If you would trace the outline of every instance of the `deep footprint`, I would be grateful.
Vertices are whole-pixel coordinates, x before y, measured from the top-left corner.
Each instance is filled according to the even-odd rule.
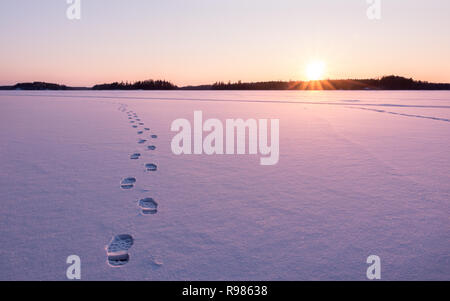
[[[139,199],[138,205],[141,209],[143,214],[156,214],[158,205],[154,199],[152,198],[145,198],[140,200]]]
[[[152,145],[148,146],[147,145],[148,150],[155,150],[156,148],[156,146]]]
[[[129,189],[133,188],[135,183],[136,183],[136,178],[132,177],[129,177],[122,179],[120,184],[122,189]]]
[[[156,135],[151,135],[151,138],[155,139],[159,137]]]
[[[134,243],[134,240],[132,236],[128,234],[120,234],[113,237],[107,249],[107,254],[108,262],[110,265],[115,267],[124,265],[129,262],[129,256],[128,251]]]
[[[138,139],[138,144],[142,144],[146,142],[148,140],[144,139],[140,139],[139,141]]]
[[[149,171],[156,171],[157,169],[157,165],[156,165],[152,163],[149,163],[145,164],[145,166],[148,172]]]

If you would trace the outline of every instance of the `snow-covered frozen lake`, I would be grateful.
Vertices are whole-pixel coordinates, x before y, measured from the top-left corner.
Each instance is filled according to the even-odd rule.
[[[367,256],[374,254],[381,258],[382,280],[450,280],[450,92],[374,91],[233,91],[225,92],[203,91],[144,92],[80,91],[57,92],[47,91],[1,91],[0,100],[0,280],[66,280],[66,258],[73,254],[80,256],[82,280],[366,280]],[[192,120],[195,109],[203,111],[204,118],[278,118],[280,122],[280,156],[278,165],[265,166],[259,165],[259,155],[173,155],[170,145],[175,133],[170,130],[171,122],[179,117]],[[128,251],[130,261],[121,267],[113,267],[108,263],[106,251],[113,236],[128,233],[135,241]],[[142,214],[138,201],[153,198],[158,205],[155,214]],[[134,177],[137,181],[131,189],[121,189],[121,180],[126,177]],[[148,162],[157,165],[157,171],[146,170]],[[136,159],[129,159],[135,152],[142,155]]]

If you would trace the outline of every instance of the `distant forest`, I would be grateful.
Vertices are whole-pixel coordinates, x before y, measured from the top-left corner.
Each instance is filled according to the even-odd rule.
[[[0,86],[0,90],[68,90],[72,88],[70,88],[64,85],[55,84],[51,83],[39,82],[34,82],[32,83],[19,83],[13,86]]]
[[[421,81],[416,81],[411,78],[406,78],[398,76],[386,76],[379,79],[365,79],[351,80],[353,79],[337,80],[303,81],[274,81],[266,82],[244,83],[240,82],[234,83],[230,83],[217,82],[211,86],[211,90],[450,90],[450,84],[436,83],[432,83]]]
[[[170,82],[162,80],[147,80],[145,81],[139,81],[132,83],[125,83],[121,82],[121,83],[116,82],[109,84],[104,84],[96,85],[91,88],[94,90],[173,90],[179,88]]]
[[[161,80],[154,80],[138,81],[133,83],[115,82],[96,85],[91,88],[85,87],[70,87],[63,85],[42,82],[24,83],[19,83],[13,86],[0,86],[0,90],[177,90],[278,90],[450,90],[450,83],[431,83],[424,81],[417,81],[407,77],[393,76],[385,76],[379,79],[355,79],[333,80],[307,81],[278,81],[256,82],[245,83],[240,81],[231,83],[217,82],[211,85],[204,85],[179,87],[169,81]]]

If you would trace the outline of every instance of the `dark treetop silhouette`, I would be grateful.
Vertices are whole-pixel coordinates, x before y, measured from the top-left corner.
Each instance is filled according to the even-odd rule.
[[[0,90],[84,90],[88,89],[95,90],[195,90],[450,90],[450,83],[431,83],[424,81],[417,81],[410,78],[406,78],[392,75],[383,77],[379,79],[354,79],[332,80],[306,81],[278,81],[256,82],[244,83],[240,81],[233,83],[217,82],[211,85],[206,85],[179,87],[168,81],[162,80],[153,80],[139,81],[132,83],[117,82],[106,84],[102,84],[96,85],[91,88],[83,87],[70,87],[63,85],[42,82],[24,83],[19,83],[13,86],[6,86],[0,87]]]

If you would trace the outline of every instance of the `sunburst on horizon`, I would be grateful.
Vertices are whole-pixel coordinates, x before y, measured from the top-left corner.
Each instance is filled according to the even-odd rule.
[[[325,68],[326,66],[324,62],[320,60],[316,60],[308,63],[306,67],[306,76],[309,81],[314,81],[321,80],[324,78],[325,72]]]

